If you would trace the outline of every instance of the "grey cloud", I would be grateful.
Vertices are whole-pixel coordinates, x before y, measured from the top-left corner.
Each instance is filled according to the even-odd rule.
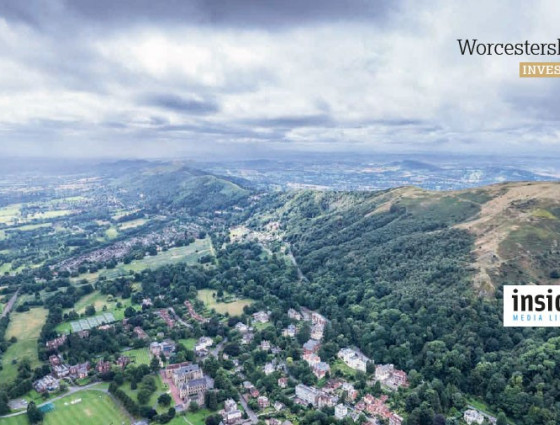
[[[155,95],[150,95],[146,97],[146,103],[150,105],[177,112],[180,112],[197,115],[201,115],[215,113],[220,110],[219,106],[214,100],[203,100],[171,94],[157,94]]]

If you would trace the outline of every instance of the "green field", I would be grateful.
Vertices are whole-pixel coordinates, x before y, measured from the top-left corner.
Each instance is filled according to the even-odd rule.
[[[122,223],[118,226],[119,230],[124,230],[141,226],[148,222],[148,219],[142,218],[137,219],[128,221]]]
[[[117,237],[118,236],[118,232],[117,228],[113,227],[109,227],[105,232],[105,235],[106,239],[113,239]]]
[[[12,204],[14,205],[9,205],[0,209],[0,223],[4,223],[6,224],[14,222],[14,220],[19,219],[20,215],[20,204]]]
[[[205,425],[205,419],[214,413],[206,409],[202,409],[194,413],[190,413],[190,412],[183,416],[178,416],[168,423],[171,425]]]
[[[214,255],[210,238],[202,239],[198,239],[190,245],[181,247],[171,248],[169,250],[160,252],[155,256],[148,256],[140,260],[134,260],[128,264],[119,263],[114,269],[102,270],[95,273],[85,273],[71,280],[75,282],[85,279],[89,282],[95,281],[102,276],[108,279],[112,279],[135,272],[139,272],[148,269],[155,269],[163,265],[184,262],[189,265],[197,264],[199,258],[205,255]]]
[[[151,356],[149,352],[148,348],[141,348],[139,349],[135,349],[122,352],[122,355],[130,357],[137,365],[144,364],[148,365],[150,364]]]
[[[86,390],[68,396],[54,402],[54,410],[45,414],[43,425],[50,425],[73,424],[88,425],[111,424],[117,425],[126,424],[131,424],[129,416],[113,402],[109,395],[101,391],[93,390]],[[17,416],[9,418],[0,418],[0,425],[28,425],[27,415],[22,414]],[[74,401],[78,401],[73,404],[70,404]]]
[[[241,299],[233,300],[230,302],[217,302],[215,297],[216,293],[216,290],[207,289],[203,289],[198,291],[197,298],[201,300],[205,305],[209,309],[214,309],[218,313],[223,314],[227,313],[231,316],[237,316],[243,314],[243,308],[246,306],[251,305],[254,301],[250,299]],[[226,298],[231,295],[225,293]]]
[[[40,363],[38,359],[37,347],[37,341],[42,327],[47,316],[47,310],[40,308],[34,308],[27,312],[19,313],[15,312],[10,314],[10,322],[6,334],[6,339],[10,339],[13,335],[17,338],[17,342],[10,345],[8,349],[4,354],[2,358],[3,370],[0,371],[0,382],[5,382],[16,377],[17,373],[17,364],[12,364],[12,360],[20,360],[26,357],[30,359],[33,367],[37,367]]]
[[[187,339],[180,339],[177,341],[185,346],[185,348],[186,348],[190,350],[194,350],[195,345],[197,340],[194,338],[189,338]]]
[[[102,312],[103,307],[106,306],[108,312],[112,312],[118,309],[116,306],[117,302],[121,302],[124,309],[132,304],[130,299],[122,299],[115,296],[110,302],[107,294],[102,294],[98,291],[95,291],[83,297],[77,302],[73,308],[78,314],[84,313],[86,307],[90,305],[94,305],[96,312]],[[64,311],[67,312],[73,309],[71,309],[68,309]]]

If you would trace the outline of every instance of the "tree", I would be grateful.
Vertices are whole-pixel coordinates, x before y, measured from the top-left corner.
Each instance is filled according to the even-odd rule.
[[[199,409],[199,405],[195,401],[191,401],[189,405],[188,411],[189,410],[191,412],[197,412]]]
[[[129,318],[134,316],[135,314],[135,309],[132,307],[130,306],[126,308],[124,314],[126,318]]]
[[[95,315],[96,311],[95,306],[93,305],[88,305],[85,310],[85,313],[87,316],[91,316]]]
[[[170,395],[166,393],[162,393],[158,398],[158,404],[160,404],[162,406],[169,406],[172,400]]]
[[[137,399],[140,405],[141,404],[146,404],[149,400],[151,396],[152,392],[150,390],[143,388],[144,389],[140,389],[137,395]]]
[[[160,361],[158,357],[157,356],[153,356],[150,362],[150,368],[155,374],[158,370],[159,372],[160,365]]]
[[[205,403],[208,409],[213,411],[217,410],[218,406],[217,396],[215,391],[210,391],[206,393],[205,398]]]
[[[507,425],[507,419],[505,414],[503,413],[505,412],[500,412],[497,417],[496,425]]]
[[[27,415],[30,423],[33,424],[41,422],[43,419],[44,414],[37,408],[36,404],[32,401],[28,404],[27,409]]]

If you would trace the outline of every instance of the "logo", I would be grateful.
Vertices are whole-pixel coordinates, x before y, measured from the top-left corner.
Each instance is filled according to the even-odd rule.
[[[503,288],[503,323],[505,327],[555,327],[560,326],[560,286],[552,285],[505,285]]]

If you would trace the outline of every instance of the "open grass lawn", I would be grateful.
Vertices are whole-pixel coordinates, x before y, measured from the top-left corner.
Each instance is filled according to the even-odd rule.
[[[69,210],[53,210],[51,211],[41,212],[34,214],[29,218],[34,219],[44,219],[55,218],[64,216],[72,214],[75,211]]]
[[[191,244],[187,246],[172,248],[166,251],[161,251],[155,256],[149,256],[139,260],[134,260],[128,264],[119,263],[114,269],[102,270],[95,273],[87,273],[79,275],[77,278],[73,278],[72,281],[77,282],[84,279],[90,282],[94,281],[103,275],[108,279],[112,279],[135,272],[139,272],[148,269],[156,269],[163,265],[184,262],[189,265],[197,264],[199,258],[206,255],[214,255],[210,237],[200,240],[196,240]]]
[[[20,216],[20,204],[13,204],[0,208],[0,223],[12,223],[16,218],[17,220]]]
[[[177,341],[185,346],[185,348],[186,348],[190,350],[194,350],[195,345],[197,340],[194,338],[189,338],[187,339],[180,339]]]
[[[145,224],[145,223],[149,220],[144,218],[140,218],[138,219],[127,221],[122,223],[118,226],[119,230],[124,230],[141,226]]]
[[[97,312],[102,312],[103,307],[106,306],[108,312],[112,312],[117,309],[116,304],[121,301],[124,309],[132,304],[130,299],[122,299],[117,297],[113,297],[112,301],[108,301],[108,295],[102,294],[98,291],[95,291],[83,297],[75,304],[74,309],[78,314],[84,313],[87,306],[88,306],[93,304]],[[72,309],[67,309],[68,312]]]
[[[129,425],[130,421],[128,417],[112,400],[108,394],[100,391],[90,390],[86,390],[63,398],[54,402],[54,409],[45,414],[43,425],[63,425],[67,424],[92,425],[109,424],[118,425],[125,424]],[[6,418],[0,419],[0,425],[28,425],[26,413],[12,418]]]
[[[106,239],[113,239],[117,237],[118,236],[118,232],[117,228],[113,227],[109,227],[105,232],[105,235]]]
[[[2,358],[3,369],[0,373],[0,382],[5,382],[14,378],[17,374],[17,364],[12,364],[12,360],[20,360],[26,357],[30,359],[33,367],[40,365],[37,354],[37,340],[40,334],[41,329],[45,322],[47,315],[47,310],[40,308],[34,308],[29,311],[20,313],[15,312],[11,314],[10,321],[6,334],[6,339],[10,339],[13,335],[17,338],[17,342],[9,346]]]
[[[206,409],[202,409],[194,413],[189,412],[182,416],[178,416],[168,423],[171,425],[204,425],[206,418],[214,413]]]
[[[343,375],[349,377],[355,377],[357,371],[353,369],[346,365],[341,359],[337,359],[331,366],[332,372],[331,370],[331,375],[334,375],[335,371],[338,370],[342,371]]]
[[[128,356],[134,361],[136,365],[144,364],[148,365],[150,364],[151,356],[148,348],[142,348],[138,349],[135,349],[122,352],[122,355]]]
[[[215,296],[217,291],[209,289],[203,289],[198,291],[197,297],[203,302],[208,309],[215,309],[216,312],[222,314],[229,313],[230,316],[234,316],[241,315],[245,306],[251,305],[254,301],[250,299],[240,299],[229,302],[217,302]],[[225,293],[226,298],[229,294]]]

